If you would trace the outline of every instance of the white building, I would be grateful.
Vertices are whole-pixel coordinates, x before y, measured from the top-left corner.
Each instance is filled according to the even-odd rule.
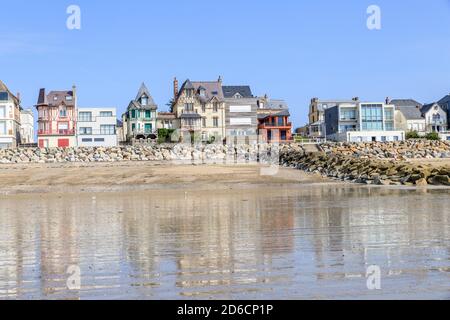
[[[20,141],[20,99],[11,93],[4,83],[0,79],[0,148],[16,148]]]
[[[77,139],[78,146],[83,147],[106,147],[117,146],[118,142],[116,129],[117,123],[117,119],[116,108],[78,108]]]
[[[447,119],[447,113],[443,106],[437,103],[432,103],[424,106],[421,111],[425,119],[427,132],[442,132],[447,131],[448,126]]]
[[[33,111],[30,109],[25,109],[27,110],[22,110],[20,114],[20,143],[23,144],[32,144],[35,142],[34,135],[35,134],[34,129],[34,118]]]
[[[405,140],[405,132],[401,130],[395,130],[395,106],[390,104],[375,102],[355,102],[356,103],[342,104],[325,110],[325,126],[327,139],[336,141],[359,142],[374,142],[401,141]]]

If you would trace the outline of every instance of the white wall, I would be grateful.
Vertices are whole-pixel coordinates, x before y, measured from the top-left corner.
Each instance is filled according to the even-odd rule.
[[[78,117],[77,130],[77,140],[78,146],[89,147],[106,147],[117,146],[118,142],[117,133],[117,119],[116,108],[78,108],[78,114],[85,112],[92,112],[91,121],[80,121],[80,117]],[[101,112],[108,112],[112,113],[112,116],[101,116]],[[110,126],[110,128],[107,132],[103,126]]]

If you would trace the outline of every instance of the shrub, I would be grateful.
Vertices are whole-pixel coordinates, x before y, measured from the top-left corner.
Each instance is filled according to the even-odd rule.
[[[436,132],[431,132],[433,133],[429,133],[426,135],[426,139],[429,140],[433,140],[435,141],[440,140],[439,134]]]
[[[411,131],[406,134],[406,139],[419,139],[420,137],[417,131]]]
[[[172,134],[176,131],[173,129],[158,129],[158,143],[162,144],[163,143],[167,143],[172,142],[171,139]]]

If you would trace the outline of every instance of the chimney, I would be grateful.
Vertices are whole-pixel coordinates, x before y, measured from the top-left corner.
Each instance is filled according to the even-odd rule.
[[[179,83],[176,77],[175,77],[173,82],[174,88],[174,100],[176,100],[178,96],[179,90]]]
[[[75,107],[76,110],[77,108],[77,88],[75,84],[72,87],[73,102]]]
[[[19,102],[20,105],[21,97],[20,91],[19,93],[18,91],[16,96]]]
[[[352,100],[356,102],[359,101],[359,97],[356,97],[352,98]]]
[[[219,76],[218,81],[221,85],[223,81],[221,76]]]

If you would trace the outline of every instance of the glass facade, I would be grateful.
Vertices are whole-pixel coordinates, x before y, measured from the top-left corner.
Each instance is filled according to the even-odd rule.
[[[379,131],[383,130],[383,104],[361,104],[361,116],[362,130],[367,131]]]

